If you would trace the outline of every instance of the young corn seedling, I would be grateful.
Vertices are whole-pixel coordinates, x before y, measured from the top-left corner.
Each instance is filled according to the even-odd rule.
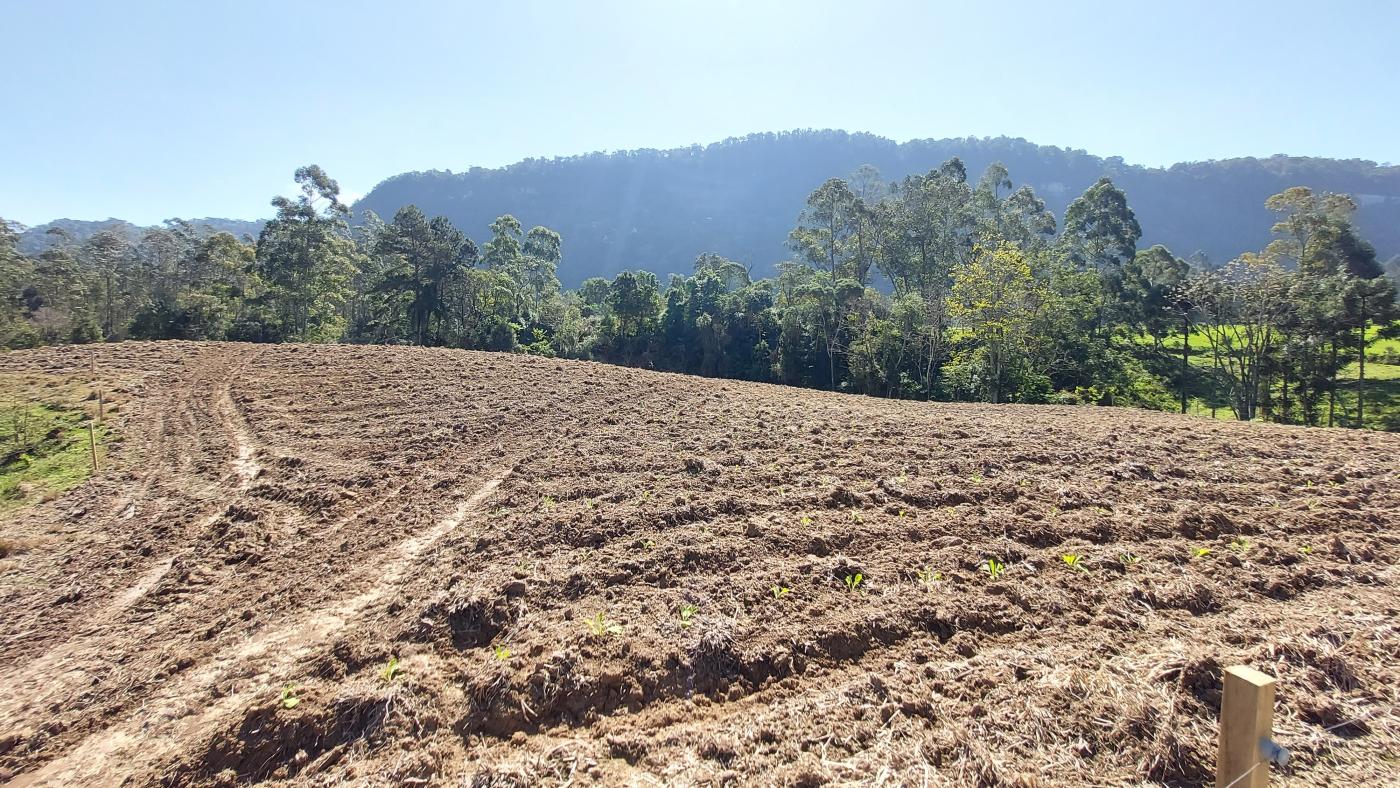
[[[1072,570],[1087,574],[1088,571],[1083,562],[1082,557],[1077,554],[1070,553],[1062,555],[1062,560],[1066,566]]]
[[[492,644],[492,652],[496,660],[503,661],[509,659],[511,653],[507,647],[501,644]]]
[[[1140,557],[1129,552],[1125,552],[1120,557],[1121,563],[1126,567],[1130,567],[1140,563],[1141,559]]]
[[[296,707],[300,701],[296,694],[296,685],[288,684],[280,691],[279,700],[279,705],[285,709],[291,709]]]
[[[989,558],[980,566],[981,570],[988,575],[989,579],[996,580],[1000,578],[1006,571],[1006,565],[995,558]]]
[[[933,570],[927,567],[916,569],[916,574],[918,582],[928,588],[931,588],[943,579],[941,572]]]
[[[624,631],[622,625],[616,622],[606,618],[604,613],[600,611],[593,618],[586,620],[586,625],[593,636],[597,638],[603,638],[610,635],[621,635]]]
[[[777,599],[790,593],[790,588],[777,585],[773,585],[771,588],[771,592],[774,598]]]
[[[380,672],[381,678],[386,682],[392,682],[396,676],[402,672],[399,660],[396,656],[391,656],[385,666]]]
[[[1248,549],[1250,543],[1245,539],[1241,537],[1237,537],[1230,543],[1230,549],[1237,552],[1243,552]]]
[[[1193,557],[1199,559],[1204,558],[1212,553],[1211,548],[1202,547],[1194,548]]]
[[[862,584],[864,581],[863,574],[857,573],[854,575],[847,575],[844,579],[844,583],[849,593],[858,593]]]
[[[693,618],[698,611],[698,606],[691,604],[681,606],[679,610],[680,624],[682,628],[689,628],[693,622]]]
[[[1304,555],[1311,555],[1313,549],[1310,544],[1304,544],[1300,549],[1300,553]]]

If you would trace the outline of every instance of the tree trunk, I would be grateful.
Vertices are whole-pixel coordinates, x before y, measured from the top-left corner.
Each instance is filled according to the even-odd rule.
[[[1190,333],[1190,323],[1189,316],[1183,315],[1183,338],[1182,361],[1180,388],[1180,405],[1182,414],[1186,414],[1188,409],[1188,388],[1190,347],[1189,349]]]
[[[1336,398],[1336,390],[1338,382],[1337,377],[1337,359],[1338,351],[1336,338],[1331,341],[1330,356],[1330,382],[1328,402],[1328,412],[1327,425],[1329,428],[1334,426],[1334,421]]]
[[[1364,429],[1365,366],[1366,330],[1369,321],[1365,311],[1365,298],[1363,294],[1360,302],[1362,318],[1358,344],[1358,355],[1359,371],[1357,391],[1357,429]]]

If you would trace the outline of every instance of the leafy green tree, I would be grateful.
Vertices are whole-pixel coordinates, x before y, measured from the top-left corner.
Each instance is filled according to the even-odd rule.
[[[1016,246],[1003,241],[994,247],[977,246],[970,259],[954,269],[950,305],[951,316],[967,334],[969,346],[959,365],[971,371],[971,378],[992,403],[1000,403],[1011,393],[1011,374],[1028,360],[1034,325],[1050,299],[1048,289],[1038,277],[1026,255]]]
[[[1141,228],[1123,192],[1104,176],[1067,207],[1060,243],[1064,252],[1079,269],[1097,271],[1101,281],[1101,295],[1095,322],[1095,329],[1106,343],[1111,340],[1113,324],[1124,319],[1122,311],[1123,269],[1136,255],[1136,245],[1142,234]]]
[[[339,199],[339,185],[317,165],[298,168],[294,176],[301,193],[293,198],[278,196],[271,201],[278,214],[262,229],[257,244],[257,272],[268,285],[265,295],[278,325],[267,327],[270,335],[296,341],[334,341],[343,334],[346,322],[341,310],[349,297],[349,285],[357,269],[358,252],[350,236],[346,221],[349,210]]]
[[[607,356],[627,364],[640,362],[647,363],[651,360],[651,343],[658,329],[660,306],[659,283],[655,274],[645,271],[635,272],[625,271],[620,273],[610,282],[606,303],[607,309],[600,332],[600,345]]]
[[[396,213],[393,221],[382,229],[373,242],[374,253],[391,261],[377,287],[392,299],[396,296],[405,304],[409,326],[409,335],[417,345],[440,344],[445,340],[447,309],[444,296],[450,286],[476,261],[478,254],[475,245],[446,219],[441,216],[430,220],[414,206],[407,206]],[[435,319],[437,323],[435,331],[429,328]]]
[[[867,282],[873,264],[870,210],[851,190],[847,181],[832,177],[809,196],[806,206],[789,238],[790,247],[813,266],[826,271],[831,279],[850,278],[863,285]]]
[[[0,218],[0,345],[9,348],[23,348],[36,346],[42,341],[33,324],[28,320],[26,291],[34,277],[33,262],[18,252],[19,235],[7,220]]]

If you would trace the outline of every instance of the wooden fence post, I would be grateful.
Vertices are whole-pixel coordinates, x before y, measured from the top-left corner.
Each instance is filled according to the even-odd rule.
[[[88,425],[89,429],[89,436],[92,470],[95,474],[99,470],[97,450],[96,446],[94,422],[89,421]]]
[[[1272,723],[1275,688],[1275,678],[1247,666],[1232,666],[1224,670],[1216,780],[1216,788],[1267,788],[1270,770],[1265,746],[1272,747]]]

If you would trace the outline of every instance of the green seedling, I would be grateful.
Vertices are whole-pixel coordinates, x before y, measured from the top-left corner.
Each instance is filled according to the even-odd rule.
[[[654,549],[656,546],[656,542],[652,539],[648,538],[641,543],[642,548],[649,551]]]
[[[778,585],[772,585],[771,590],[772,594],[775,599],[779,598],[790,593],[790,589],[787,587],[782,587]]]
[[[862,522],[862,518],[860,512],[853,512],[852,515],[854,521],[858,523]]]
[[[508,648],[501,644],[492,644],[492,651],[495,658],[500,661],[504,661],[509,659],[511,653]]]
[[[1203,558],[1211,554],[1212,552],[1211,548],[1199,547],[1194,549],[1193,556],[1196,558]]]
[[[930,588],[943,579],[941,572],[932,570],[927,567],[916,569],[916,575],[919,583]]]
[[[900,509],[896,517],[903,518],[907,516],[907,511],[903,509]]]
[[[392,682],[396,676],[402,672],[399,660],[396,656],[391,656],[383,669],[379,672],[381,677],[385,682]]]
[[[556,506],[556,500],[551,496],[544,496],[542,506],[547,510],[552,509]]]
[[[981,570],[988,575],[990,580],[997,580],[1006,572],[1006,565],[994,558],[989,558],[981,565]]]
[[[1088,573],[1086,568],[1080,555],[1072,554],[1065,554],[1061,556],[1062,560],[1069,569],[1083,573]]]
[[[812,517],[803,515],[800,519],[800,524],[805,527],[813,525]]]
[[[1230,544],[1230,549],[1231,549],[1237,552],[1242,552],[1249,548],[1249,542],[1245,539],[1241,537],[1236,537]]]
[[[679,610],[680,624],[682,628],[690,628],[693,618],[698,611],[698,606],[691,604],[681,606]]]
[[[1131,553],[1125,552],[1120,557],[1120,561],[1126,566],[1132,566],[1138,564],[1141,560],[1141,558]]]
[[[856,573],[858,574],[845,576],[844,582],[848,592],[857,593],[864,580],[862,573]]]
[[[585,622],[589,630],[594,637],[601,638],[611,635],[621,635],[624,631],[622,625],[616,622],[606,618],[604,613],[600,611],[593,617]]]
[[[288,684],[280,691],[279,700],[280,706],[285,709],[291,709],[296,707],[300,701],[295,693],[296,689],[295,685]]]
[[[975,484],[979,484],[983,482],[984,478],[981,474],[974,473],[970,477],[971,482]]]
[[[1306,555],[1311,555],[1313,549],[1310,544],[1305,544],[1300,549],[1301,554]]]

